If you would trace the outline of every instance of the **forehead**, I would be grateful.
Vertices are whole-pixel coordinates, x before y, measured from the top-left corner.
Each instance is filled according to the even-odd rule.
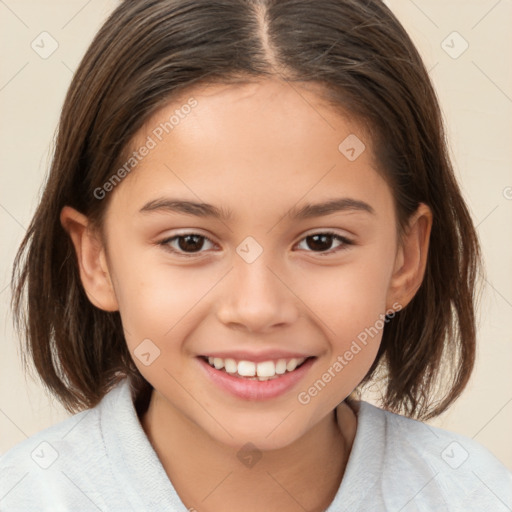
[[[310,200],[316,195],[325,196],[336,190],[337,195],[376,196],[385,184],[376,169],[370,141],[359,123],[335,110],[324,98],[322,88],[316,84],[287,83],[273,79],[240,84],[212,84],[188,90],[156,112],[138,133],[131,147],[135,151],[145,146],[151,146],[116,192],[124,191],[141,208],[143,199],[161,197],[164,191],[192,200],[203,199],[210,203],[233,204],[228,209],[236,212],[236,204],[245,208],[276,202],[280,204],[289,200],[296,204],[303,197]]]
[[[283,149],[282,157],[290,159],[307,154],[314,158],[320,152],[338,156],[340,142],[348,135],[357,135],[366,148],[366,158],[369,162],[372,156],[371,141],[362,124],[339,105],[335,106],[327,101],[327,89],[321,84],[310,82],[286,82],[274,78],[270,79],[230,84],[209,84],[193,87],[181,93],[149,118],[137,134],[132,144],[133,149],[144,142],[148,136],[153,138],[158,146],[168,151],[187,149],[186,145],[200,144],[203,151],[213,147],[216,158],[224,156],[217,148],[231,148],[230,159],[242,154],[249,155],[261,149],[259,157],[274,156],[271,151],[278,146]],[[160,151],[152,152],[153,156]]]

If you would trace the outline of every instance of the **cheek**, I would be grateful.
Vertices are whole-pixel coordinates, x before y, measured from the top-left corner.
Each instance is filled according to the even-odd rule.
[[[208,296],[208,291],[214,287],[216,280],[212,278],[212,271],[207,275],[198,270],[173,268],[157,263],[150,265],[142,265],[131,267],[122,280],[120,310],[127,346],[137,367],[142,375],[156,387],[163,389],[170,385],[169,371],[179,381],[183,380],[187,372],[187,367],[172,362],[181,360],[187,347],[186,338],[197,326],[200,322],[198,315],[201,310],[201,304]],[[180,396],[179,386],[172,392],[176,396]]]
[[[346,339],[357,335],[361,330],[374,324],[380,314],[385,311],[387,294],[390,281],[392,264],[391,259],[384,256],[374,257],[370,254],[363,257],[361,251],[361,256],[358,260],[358,254],[354,254],[354,258],[338,266],[328,267],[313,270],[307,279],[307,289],[302,288],[302,293],[308,306],[314,311],[329,333],[330,338]]]
[[[299,390],[297,397],[299,403],[315,409],[317,415],[325,414],[347,397],[360,383],[374,362],[381,342],[384,325],[385,299],[384,286],[374,280],[367,281],[368,274],[360,274],[353,268],[346,274],[342,271],[338,272],[338,279],[325,279],[322,294],[317,287],[315,294],[311,296],[311,309],[318,312],[317,325],[321,328],[328,343],[328,348],[325,356],[319,362],[316,372]]]
[[[161,346],[167,343],[193,324],[195,309],[220,279],[212,270],[173,265],[162,264],[162,257],[149,257],[147,252],[131,259],[118,260],[117,275],[118,284],[116,291],[128,345],[132,348],[146,338],[153,339]]]
[[[308,307],[315,312],[316,321],[329,341],[329,353],[319,369],[317,377],[321,382],[337,382],[329,387],[328,395],[332,393],[332,403],[347,395],[358,385],[373,363],[379,348],[385,323],[386,297],[392,271],[393,257],[392,248],[376,247],[354,253],[354,258],[342,265],[328,269],[316,270],[312,280],[308,280],[309,285],[308,290],[303,289],[302,293],[306,294]]]

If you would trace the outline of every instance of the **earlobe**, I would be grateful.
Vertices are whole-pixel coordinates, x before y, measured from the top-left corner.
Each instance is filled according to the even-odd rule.
[[[416,211],[411,217],[397,252],[393,274],[392,276],[387,299],[388,306],[397,302],[404,308],[412,299],[420,287],[425,273],[431,231],[433,218],[430,208],[426,205],[421,203]]]
[[[60,222],[70,237],[74,246],[82,283],[90,302],[100,309],[107,311],[115,311],[119,309],[109,272],[105,252],[105,248],[98,236],[90,227],[87,217],[69,206],[65,206],[61,211]]]

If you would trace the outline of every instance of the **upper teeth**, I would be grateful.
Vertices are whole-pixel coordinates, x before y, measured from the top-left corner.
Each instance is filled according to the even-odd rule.
[[[264,378],[271,378],[283,374],[287,371],[290,372],[294,370],[305,361],[305,358],[280,359],[276,361],[271,360],[257,363],[245,360],[237,361],[229,358],[225,359],[214,357],[208,357],[209,364],[219,370],[224,368],[227,373],[234,374],[238,373],[242,377],[252,377],[256,376]]]

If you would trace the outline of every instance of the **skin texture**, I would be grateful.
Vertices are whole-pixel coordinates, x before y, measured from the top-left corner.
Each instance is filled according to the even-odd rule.
[[[307,405],[296,399],[325,373],[365,328],[382,325],[376,321],[395,304],[403,309],[415,294],[423,279],[432,215],[423,204],[410,221],[403,243],[399,245],[392,192],[376,168],[369,141],[359,126],[324,103],[314,87],[266,80],[242,85],[215,85],[191,89],[182,102],[173,101],[153,116],[135,138],[133,148],[140,147],[155,128],[193,95],[198,103],[110,193],[102,238],[90,228],[86,217],[70,207],[63,208],[60,220],[71,236],[77,252],[82,282],[91,303],[107,311],[119,310],[131,354],[144,339],[151,339],[161,353],[148,367],[133,357],[141,373],[155,387],[150,404],[141,422],[184,504],[199,511],[325,510],[339,487],[356,431],[356,416],[345,400],[366,374],[376,355],[382,335],[382,328]],[[282,349],[317,357],[303,380],[290,391],[274,399],[259,402],[237,398],[212,385],[199,368],[198,354],[243,349],[251,351]],[[221,220],[165,211],[139,212],[148,201],[165,197],[209,203],[234,213],[232,219]],[[292,208],[341,197],[367,202],[375,213],[351,209],[307,220],[294,220],[284,215]],[[193,242],[199,250],[188,257],[172,253],[158,242],[186,232],[208,237]],[[352,162],[337,147],[349,134],[357,134],[367,148]],[[240,462],[236,454],[248,441],[257,447],[263,457],[251,469]],[[264,251],[250,264],[235,251],[249,235]],[[332,237],[317,246],[305,237],[331,230],[353,243],[345,245]],[[181,248],[177,240],[167,243],[177,251]]]

